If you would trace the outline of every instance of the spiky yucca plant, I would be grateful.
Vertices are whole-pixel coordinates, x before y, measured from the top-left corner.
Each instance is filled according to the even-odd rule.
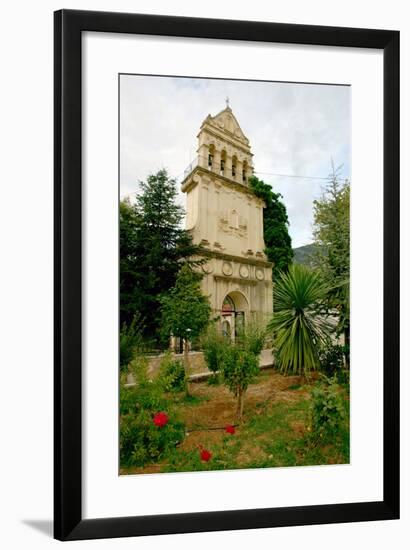
[[[279,367],[282,372],[302,375],[319,368],[319,354],[321,346],[326,342],[330,334],[331,326],[326,318],[317,314],[314,307],[325,297],[327,289],[318,272],[314,271],[303,265],[297,264],[292,264],[287,272],[281,272],[275,284],[273,293],[274,313],[268,328],[273,332],[274,346]]]

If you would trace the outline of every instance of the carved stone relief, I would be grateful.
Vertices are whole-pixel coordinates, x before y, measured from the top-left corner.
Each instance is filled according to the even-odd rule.
[[[219,212],[218,219],[218,228],[223,231],[229,234],[238,236],[243,237],[247,235],[247,219],[239,214],[235,209],[230,210]]]
[[[232,264],[228,263],[229,262],[224,262],[222,267],[222,271],[224,275],[229,276],[231,276],[233,272]]]

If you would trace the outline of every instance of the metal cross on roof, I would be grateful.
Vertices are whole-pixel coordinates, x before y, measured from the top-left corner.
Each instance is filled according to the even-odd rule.
[[[229,108],[229,98],[227,95],[225,102],[226,100],[226,107]]]

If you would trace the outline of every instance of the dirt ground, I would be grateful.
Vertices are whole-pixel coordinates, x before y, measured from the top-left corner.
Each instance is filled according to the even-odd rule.
[[[204,402],[186,410],[183,418],[188,428],[195,428],[197,424],[211,428],[223,427],[227,424],[233,424],[235,420],[234,416],[236,405],[236,399],[225,386],[211,386],[204,382],[190,384],[190,392],[194,397],[205,398]],[[249,386],[245,396],[244,408],[245,412],[244,417],[245,421],[248,416],[255,414],[255,409],[266,401],[293,401],[300,398],[301,392],[296,395],[294,390],[289,388],[307,383],[304,378],[297,376],[284,376],[276,373],[272,374],[265,371],[265,375],[258,378],[257,383]]]
[[[188,435],[180,447],[186,450],[196,447],[203,436],[204,432],[208,430],[207,441],[212,442],[212,440],[219,441],[224,433],[225,425],[235,425],[236,432],[240,434],[241,426],[237,424],[235,419],[236,399],[227,388],[221,385],[217,386],[210,386],[205,382],[190,384],[190,393],[195,397],[204,398],[204,402],[192,407],[182,409],[182,418],[186,425]],[[293,402],[308,395],[308,389],[296,392],[292,387],[299,386],[306,383],[306,379],[299,376],[284,376],[280,374],[265,371],[256,384],[250,385],[245,395],[244,410],[244,425],[248,418],[262,413],[264,403],[287,402]]]
[[[234,425],[238,437],[245,428],[247,420],[264,412],[264,404],[272,404],[281,402],[293,403],[307,397],[309,393],[306,378],[298,376],[284,376],[267,368],[258,378],[257,383],[250,385],[245,395],[243,425],[238,425],[235,419],[236,399],[224,385],[210,385],[206,382],[200,382],[190,383],[189,392],[196,403],[191,405],[183,405],[179,407],[182,421],[186,424],[187,433],[185,439],[178,448],[182,451],[191,451],[204,443],[211,448],[221,442],[226,433],[224,428],[228,425]],[[151,464],[141,468],[131,469],[120,473],[155,473],[161,471],[161,464]],[[243,464],[252,459],[252,450],[256,452],[257,446],[247,445],[243,450]],[[295,421],[292,425],[295,434],[302,435],[305,428],[303,423]]]

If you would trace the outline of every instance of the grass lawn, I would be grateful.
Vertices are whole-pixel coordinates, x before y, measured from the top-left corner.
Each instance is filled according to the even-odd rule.
[[[199,471],[229,469],[334,464],[344,464],[349,462],[349,402],[347,392],[344,401],[347,413],[345,422],[339,433],[331,440],[323,440],[313,443],[307,430],[307,413],[309,405],[311,386],[299,377],[279,375],[276,371],[269,369],[261,372],[256,383],[249,387],[245,397],[244,422],[237,427],[234,423],[235,399],[223,385],[211,385],[206,382],[190,383],[190,397],[180,394],[169,394],[186,426],[187,433],[185,439],[176,447],[170,451],[157,463],[152,463],[143,467],[121,468],[120,474]],[[213,454],[207,463],[200,460],[200,447],[208,450]],[[226,433],[225,428],[227,424],[235,425],[235,431],[233,435]]]

